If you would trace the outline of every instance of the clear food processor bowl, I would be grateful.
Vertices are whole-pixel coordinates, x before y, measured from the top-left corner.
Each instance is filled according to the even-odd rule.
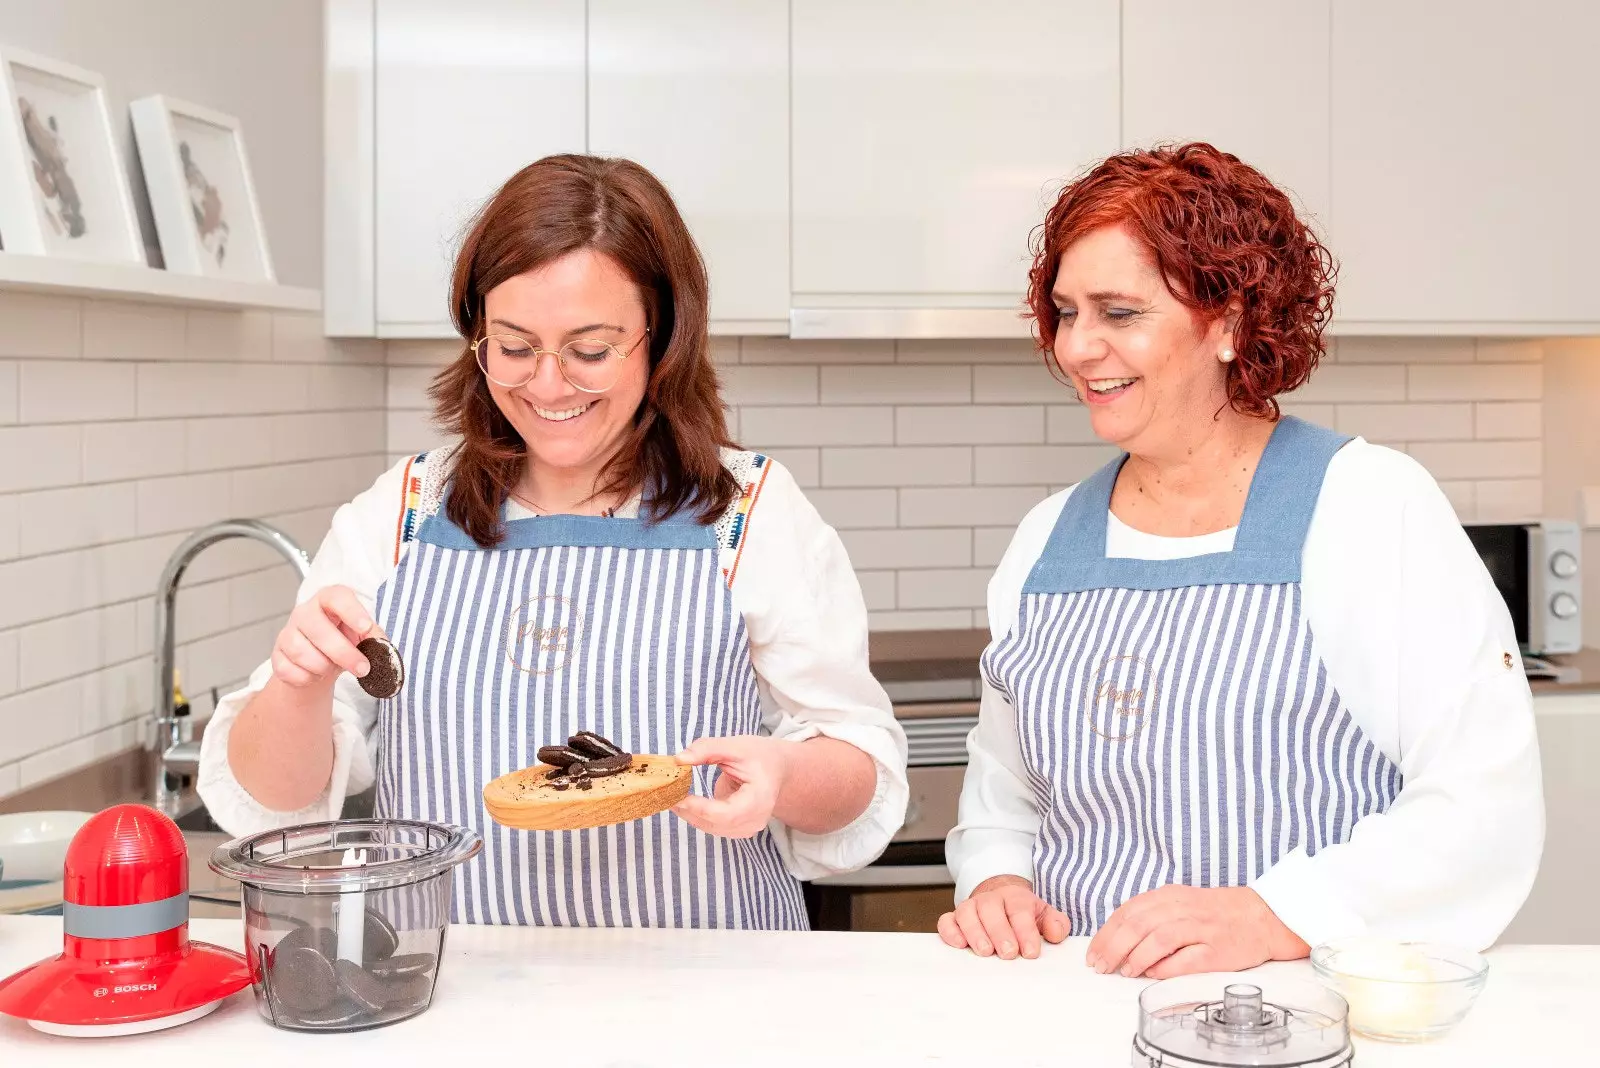
[[[421,1013],[431,1004],[448,929],[451,870],[481,850],[481,839],[471,830],[442,824],[394,819],[356,819],[301,825],[251,835],[217,847],[210,860],[212,870],[241,882],[245,947],[258,1011],[274,1025],[288,1030],[346,1032],[390,1024]]]

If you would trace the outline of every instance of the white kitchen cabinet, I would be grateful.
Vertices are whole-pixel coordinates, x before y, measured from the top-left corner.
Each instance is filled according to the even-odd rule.
[[[1019,333],[1017,314],[1025,288],[1030,236],[1062,180],[1118,147],[1118,0],[1013,0],[999,5],[961,0],[793,0],[791,17],[792,83],[794,333],[810,336],[890,336]]]
[[[1332,223],[1333,249],[1343,263],[1337,313],[1344,328],[1369,332],[1532,333],[1591,333],[1600,327],[1600,214],[1591,210],[1600,158],[1593,133],[1600,78],[1593,51],[1600,36],[1600,3],[1506,5],[1502,0],[1458,0],[1444,7],[1410,0],[1337,0],[1332,12]]]
[[[1203,4],[1173,3],[1169,0],[1122,0],[1122,140],[1125,147],[1150,147],[1159,142],[1206,141],[1256,167],[1288,192],[1316,226],[1325,226],[1329,204],[1329,0],[1210,0]]]
[[[705,258],[711,279],[711,325],[716,333],[787,333],[790,303],[789,270],[788,1],[779,0],[590,0],[588,7],[588,146],[594,154],[632,158],[655,173],[671,192]]]
[[[452,261],[468,220],[506,179],[526,164],[552,153],[585,151],[585,0],[474,0],[441,4],[433,0],[379,0],[375,5],[374,275],[377,336],[449,336],[448,293]]]
[[[1546,812],[1546,836],[1539,872],[1527,901],[1502,938],[1502,943],[1600,943],[1600,912],[1594,908],[1594,887],[1600,883],[1600,856],[1595,851],[1594,822],[1600,811],[1600,779],[1594,773],[1595,758],[1600,752],[1600,693],[1576,694],[1545,693],[1534,697],[1534,709],[1539,741]]]

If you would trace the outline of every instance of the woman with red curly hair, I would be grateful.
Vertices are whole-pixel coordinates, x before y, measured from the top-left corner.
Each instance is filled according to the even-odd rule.
[[[1044,221],[1028,292],[1048,367],[1080,396],[1096,434],[1125,452],[1094,476],[1040,504],[1022,523],[988,590],[993,639],[982,660],[985,688],[948,862],[957,876],[957,907],[939,923],[945,942],[986,955],[1031,957],[1069,933],[1092,934],[1086,960],[1099,971],[1158,978],[1304,957],[1312,944],[1363,934],[1484,946],[1496,939],[1529,894],[1542,848],[1543,810],[1531,701],[1508,612],[1438,485],[1408,456],[1280,414],[1276,397],[1304,384],[1318,363],[1333,296],[1332,259],[1281,191],[1254,169],[1206,144],[1115,155],[1066,188]]]

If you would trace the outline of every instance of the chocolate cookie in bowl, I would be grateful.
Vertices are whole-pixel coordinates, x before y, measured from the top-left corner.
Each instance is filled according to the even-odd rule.
[[[450,872],[481,849],[481,840],[471,830],[417,821],[371,819],[334,821],[273,830],[225,844],[212,855],[211,868],[242,883],[246,954],[259,1012],[276,1027],[302,1031],[350,1031],[385,1025],[416,1015],[430,1006],[448,927]]]

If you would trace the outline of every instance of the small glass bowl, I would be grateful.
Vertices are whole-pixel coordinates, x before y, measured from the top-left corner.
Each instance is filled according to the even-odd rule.
[[[1405,1043],[1429,1041],[1444,1034],[1464,1018],[1487,981],[1488,961],[1476,952],[1432,943],[1391,942],[1364,938],[1319,945],[1311,954],[1311,964],[1320,981],[1344,997],[1349,1007],[1348,1024],[1352,1031],[1370,1038]]]

